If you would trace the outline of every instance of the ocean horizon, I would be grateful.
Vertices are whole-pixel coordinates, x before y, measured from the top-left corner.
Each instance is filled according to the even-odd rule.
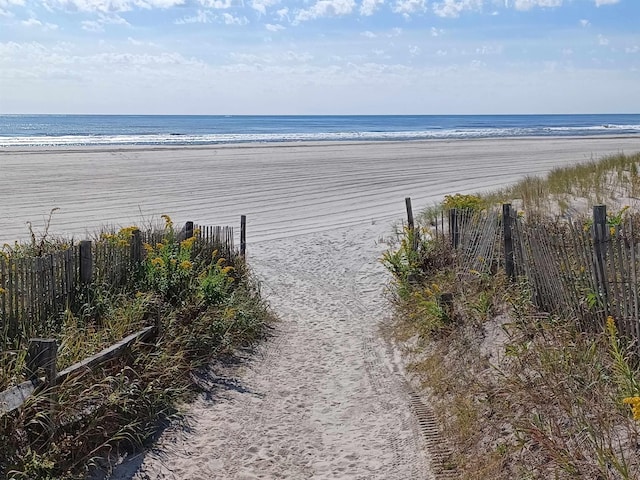
[[[549,136],[570,137],[608,135],[640,135],[640,114],[564,114],[472,115],[205,115],[154,115],[2,114],[0,118],[0,147],[38,146],[145,145],[208,145],[238,143],[269,143],[307,141],[390,141],[444,139],[529,137]]]

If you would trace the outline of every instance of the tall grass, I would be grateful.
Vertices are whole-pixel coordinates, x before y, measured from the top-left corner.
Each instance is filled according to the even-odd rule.
[[[411,265],[418,265],[410,283],[388,259],[409,258],[400,254],[408,243],[406,235],[385,255],[384,262],[395,277],[393,288],[398,315],[396,334],[399,339],[413,338],[409,352],[413,360],[411,369],[421,380],[454,451],[460,479],[522,479],[573,478],[625,479],[640,478],[640,454],[636,446],[640,431],[640,373],[628,343],[618,335],[614,318],[609,319],[600,332],[586,333],[578,330],[574,319],[549,316],[534,309],[529,286],[524,282],[514,284],[506,281],[503,274],[464,273],[457,270],[455,261],[441,262],[435,271],[419,267],[441,260],[428,258],[448,247],[444,245],[424,245],[414,254]],[[530,177],[509,188],[481,197],[485,203],[514,202],[532,218],[539,214],[556,213],[574,215],[597,203],[605,202],[615,209],[634,202],[638,192],[638,164],[640,155],[617,155],[598,161],[554,170],[545,178]],[[444,322],[438,309],[438,292],[453,292],[453,314]],[[427,240],[433,243],[448,241],[438,235]]]
[[[134,344],[127,354],[90,372],[68,379],[56,389],[55,435],[50,439],[43,407],[48,400],[45,391],[36,394],[20,409],[0,417],[0,478],[82,478],[90,465],[103,465],[109,454],[119,450],[140,448],[157,429],[161,420],[175,417],[177,403],[186,400],[197,392],[192,373],[219,355],[231,353],[240,346],[249,346],[263,335],[265,325],[272,320],[272,316],[242,258],[236,255],[224,259],[216,249],[194,250],[194,240],[179,240],[170,218],[166,217],[162,238],[145,246],[147,254],[142,265],[134,270],[126,283],[113,288],[105,284],[93,285],[77,294],[78,301],[53,319],[48,336],[57,339],[59,344],[58,369],[62,369],[105,348],[145,325],[153,324],[159,326],[159,333],[151,342]],[[25,378],[24,353],[16,350],[0,352],[0,387],[17,384]],[[115,242],[126,238],[126,232],[116,232]]]

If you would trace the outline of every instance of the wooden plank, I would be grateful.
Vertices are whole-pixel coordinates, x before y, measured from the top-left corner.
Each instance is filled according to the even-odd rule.
[[[155,332],[155,326],[148,326],[141,330],[128,336],[119,342],[105,349],[100,352],[77,363],[65,369],[58,373],[56,382],[60,383],[68,377],[93,368],[107,361],[117,357],[127,348],[136,341],[144,341],[152,337]]]
[[[18,385],[0,393],[0,416],[10,412],[22,406],[38,387],[44,383],[43,379],[36,378],[36,379],[26,381]]]

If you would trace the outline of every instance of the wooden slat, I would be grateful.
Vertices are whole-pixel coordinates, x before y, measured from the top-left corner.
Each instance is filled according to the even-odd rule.
[[[136,341],[144,341],[152,337],[155,332],[155,326],[148,326],[141,330],[128,336],[119,342],[105,349],[100,352],[77,363],[58,373],[57,378],[58,383],[64,381],[67,377],[72,376],[81,372],[89,370],[107,361],[117,357],[128,347]]]
[[[33,393],[39,385],[43,384],[43,379],[35,379],[26,381],[18,385],[0,393],[0,415],[10,412],[22,406],[25,402]]]

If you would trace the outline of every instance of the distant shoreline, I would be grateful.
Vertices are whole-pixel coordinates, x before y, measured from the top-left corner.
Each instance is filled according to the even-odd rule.
[[[630,134],[555,136],[524,136],[502,137],[460,138],[416,139],[396,140],[351,140],[299,141],[229,142],[198,144],[148,144],[78,145],[35,145],[13,146],[0,146],[0,153],[41,153],[54,152],[59,153],[83,151],[100,152],[135,151],[160,151],[193,150],[191,151],[222,149],[237,149],[242,148],[249,149],[307,147],[361,146],[398,144],[427,145],[457,143],[470,143],[475,142],[482,143],[509,142],[518,143],[534,141],[572,141],[595,140],[624,140],[640,138],[640,133]]]

